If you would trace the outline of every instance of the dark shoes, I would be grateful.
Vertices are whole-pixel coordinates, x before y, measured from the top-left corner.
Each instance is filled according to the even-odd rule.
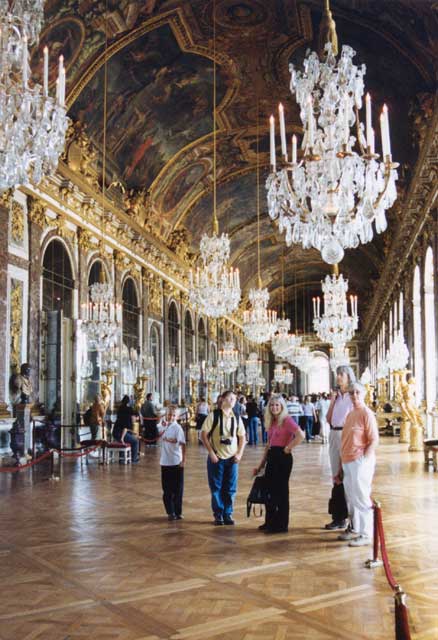
[[[330,523],[325,525],[324,529],[327,530],[333,531],[338,530],[343,530],[346,528],[347,524],[346,520],[341,520],[343,521],[333,521]]]
[[[284,533],[288,532],[288,528],[286,527],[287,528],[282,528],[274,529],[268,528],[264,529],[264,533],[267,534],[271,534]]]
[[[258,528],[258,530],[263,531],[267,530],[267,524],[265,523],[261,525]]]
[[[235,525],[235,522],[230,516],[222,518],[223,517],[215,517],[214,522],[214,526],[231,525]]]
[[[174,514],[168,514],[168,520],[171,521],[177,520],[179,518]]]

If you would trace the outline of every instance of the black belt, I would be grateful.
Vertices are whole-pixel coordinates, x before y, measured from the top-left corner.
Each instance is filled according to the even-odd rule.
[[[330,424],[330,429],[336,431],[342,431],[343,429],[343,427],[342,426],[338,427],[332,426]]]

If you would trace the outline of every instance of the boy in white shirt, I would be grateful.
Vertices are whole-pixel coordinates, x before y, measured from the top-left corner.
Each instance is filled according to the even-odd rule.
[[[175,406],[169,406],[167,410],[166,420],[162,420],[158,427],[159,433],[162,434],[161,441],[161,455],[160,460],[163,495],[163,501],[169,520],[179,520],[183,518],[182,513],[182,506],[184,479],[184,469],[186,454],[186,447],[184,431],[177,421],[177,410]]]

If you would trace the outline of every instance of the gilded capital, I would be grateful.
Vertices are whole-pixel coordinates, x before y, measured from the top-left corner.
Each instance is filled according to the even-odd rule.
[[[82,228],[78,228],[77,232],[78,242],[79,247],[83,252],[87,252],[94,248],[95,246],[92,241],[91,233],[87,230]]]
[[[37,198],[30,196],[28,199],[28,216],[30,221],[38,225],[39,227],[44,228],[48,225],[48,219],[46,213],[46,207],[45,203]]]

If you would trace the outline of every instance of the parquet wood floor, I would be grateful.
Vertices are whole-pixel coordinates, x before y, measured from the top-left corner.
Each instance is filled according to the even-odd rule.
[[[292,527],[287,535],[267,536],[257,530],[260,520],[246,517],[246,498],[251,482],[251,471],[261,456],[261,448],[248,447],[241,465],[239,492],[235,511],[237,527],[212,527],[205,469],[205,451],[194,442],[189,448],[185,478],[184,521],[169,523],[164,515],[160,490],[159,450],[147,448],[139,466],[100,466],[95,459],[82,468],[74,461],[64,461],[59,482],[45,480],[46,468],[0,478],[0,640],[202,640],[212,638],[232,640],[387,640],[394,638],[392,597],[382,569],[368,570],[363,566],[371,551],[367,548],[352,549],[336,539],[336,534],[323,531],[330,485],[327,446],[304,443],[296,452],[291,484]],[[382,439],[373,494],[382,501],[388,548],[394,573],[407,592],[412,634],[415,640],[438,639],[438,475],[423,466],[421,454],[411,454],[393,439]]]

